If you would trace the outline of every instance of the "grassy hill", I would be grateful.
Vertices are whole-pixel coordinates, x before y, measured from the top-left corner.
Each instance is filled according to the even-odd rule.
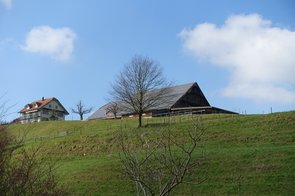
[[[263,115],[205,115],[199,116],[207,129],[201,140],[200,145],[205,154],[205,160],[198,175],[206,179],[203,183],[196,185],[182,185],[175,190],[174,195],[235,195],[239,194],[246,195],[295,195],[295,111]],[[73,195],[135,195],[133,183],[126,179],[122,173],[120,162],[118,158],[119,147],[117,133],[121,125],[126,132],[136,127],[136,119],[84,121],[45,122],[27,125],[11,125],[8,130],[15,135],[20,136],[26,133],[25,148],[41,147],[40,154],[48,159],[59,160],[59,166],[56,171],[59,181],[68,192]],[[190,122],[191,116],[180,116],[171,118],[174,133],[181,133]],[[168,123],[168,118],[144,119],[146,127],[139,131],[157,131],[162,123]]]

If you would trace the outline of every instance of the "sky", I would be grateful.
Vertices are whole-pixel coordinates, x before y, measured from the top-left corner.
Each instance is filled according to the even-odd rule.
[[[148,56],[160,64],[167,79],[176,85],[197,82],[211,105],[241,113],[264,113],[295,110],[295,0],[206,0],[160,1],[154,0],[144,1],[126,0],[122,1],[102,0],[0,0],[0,89],[1,101],[10,107],[6,120],[11,120],[19,116],[18,112],[26,104],[44,97],[56,97],[70,113],[67,120],[78,119],[77,115],[71,113],[71,110],[80,99],[88,106],[94,106],[94,111],[106,103],[108,99],[111,85],[122,68],[136,55]]]

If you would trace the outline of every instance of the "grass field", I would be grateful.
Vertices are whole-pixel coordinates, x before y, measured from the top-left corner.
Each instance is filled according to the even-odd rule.
[[[201,139],[200,145],[205,155],[205,159],[197,176],[191,178],[192,182],[201,176],[205,181],[199,185],[185,184],[180,186],[175,190],[174,195],[289,195],[295,195],[295,111],[263,115],[210,115],[194,116],[194,118],[201,118],[206,130]],[[124,127],[124,131],[128,131],[136,127],[137,119],[125,119],[123,120],[73,121],[45,122],[27,125],[11,125],[8,130],[18,137],[27,132],[24,148],[40,147],[40,155],[49,159],[59,160],[56,172],[60,183],[70,195],[135,195],[134,185],[123,175],[118,155],[119,151],[117,134],[120,126]],[[179,134],[181,140],[181,133],[191,121],[192,116],[172,117],[173,132]],[[170,119],[162,117],[143,120],[146,127],[138,131],[157,131],[162,123],[167,123]],[[186,143],[185,138],[181,142]]]

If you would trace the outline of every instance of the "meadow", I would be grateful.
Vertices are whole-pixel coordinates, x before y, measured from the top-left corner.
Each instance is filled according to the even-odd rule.
[[[206,128],[194,156],[199,156],[200,152],[204,155],[204,159],[198,171],[190,177],[191,184],[183,184],[176,188],[172,195],[295,195],[295,111],[260,115],[232,115],[220,114],[175,116],[170,118],[166,117],[148,118],[143,121],[144,127],[137,131],[155,133],[162,127],[169,122],[172,126],[173,133],[178,134],[180,142],[186,143],[185,138],[181,138],[182,133],[193,119],[199,119]],[[45,122],[23,125],[19,124],[8,126],[9,131],[17,137],[25,137],[23,148],[31,149],[39,147],[39,155],[46,159],[57,162],[56,174],[60,185],[71,195],[135,195],[136,191],[133,183],[123,174],[119,156],[120,150],[118,132],[121,128],[126,132],[136,129],[137,119],[118,119],[116,120],[76,121],[65,121]],[[201,183],[196,183],[200,178],[205,180]]]

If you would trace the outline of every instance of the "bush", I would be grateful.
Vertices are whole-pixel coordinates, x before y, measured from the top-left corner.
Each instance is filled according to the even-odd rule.
[[[46,162],[39,157],[38,156],[38,148],[34,149],[28,150],[22,147],[23,140],[18,141],[13,137],[6,131],[6,126],[0,125],[0,191],[1,195],[64,195],[64,193],[58,185],[53,172],[56,164],[50,162]]]

